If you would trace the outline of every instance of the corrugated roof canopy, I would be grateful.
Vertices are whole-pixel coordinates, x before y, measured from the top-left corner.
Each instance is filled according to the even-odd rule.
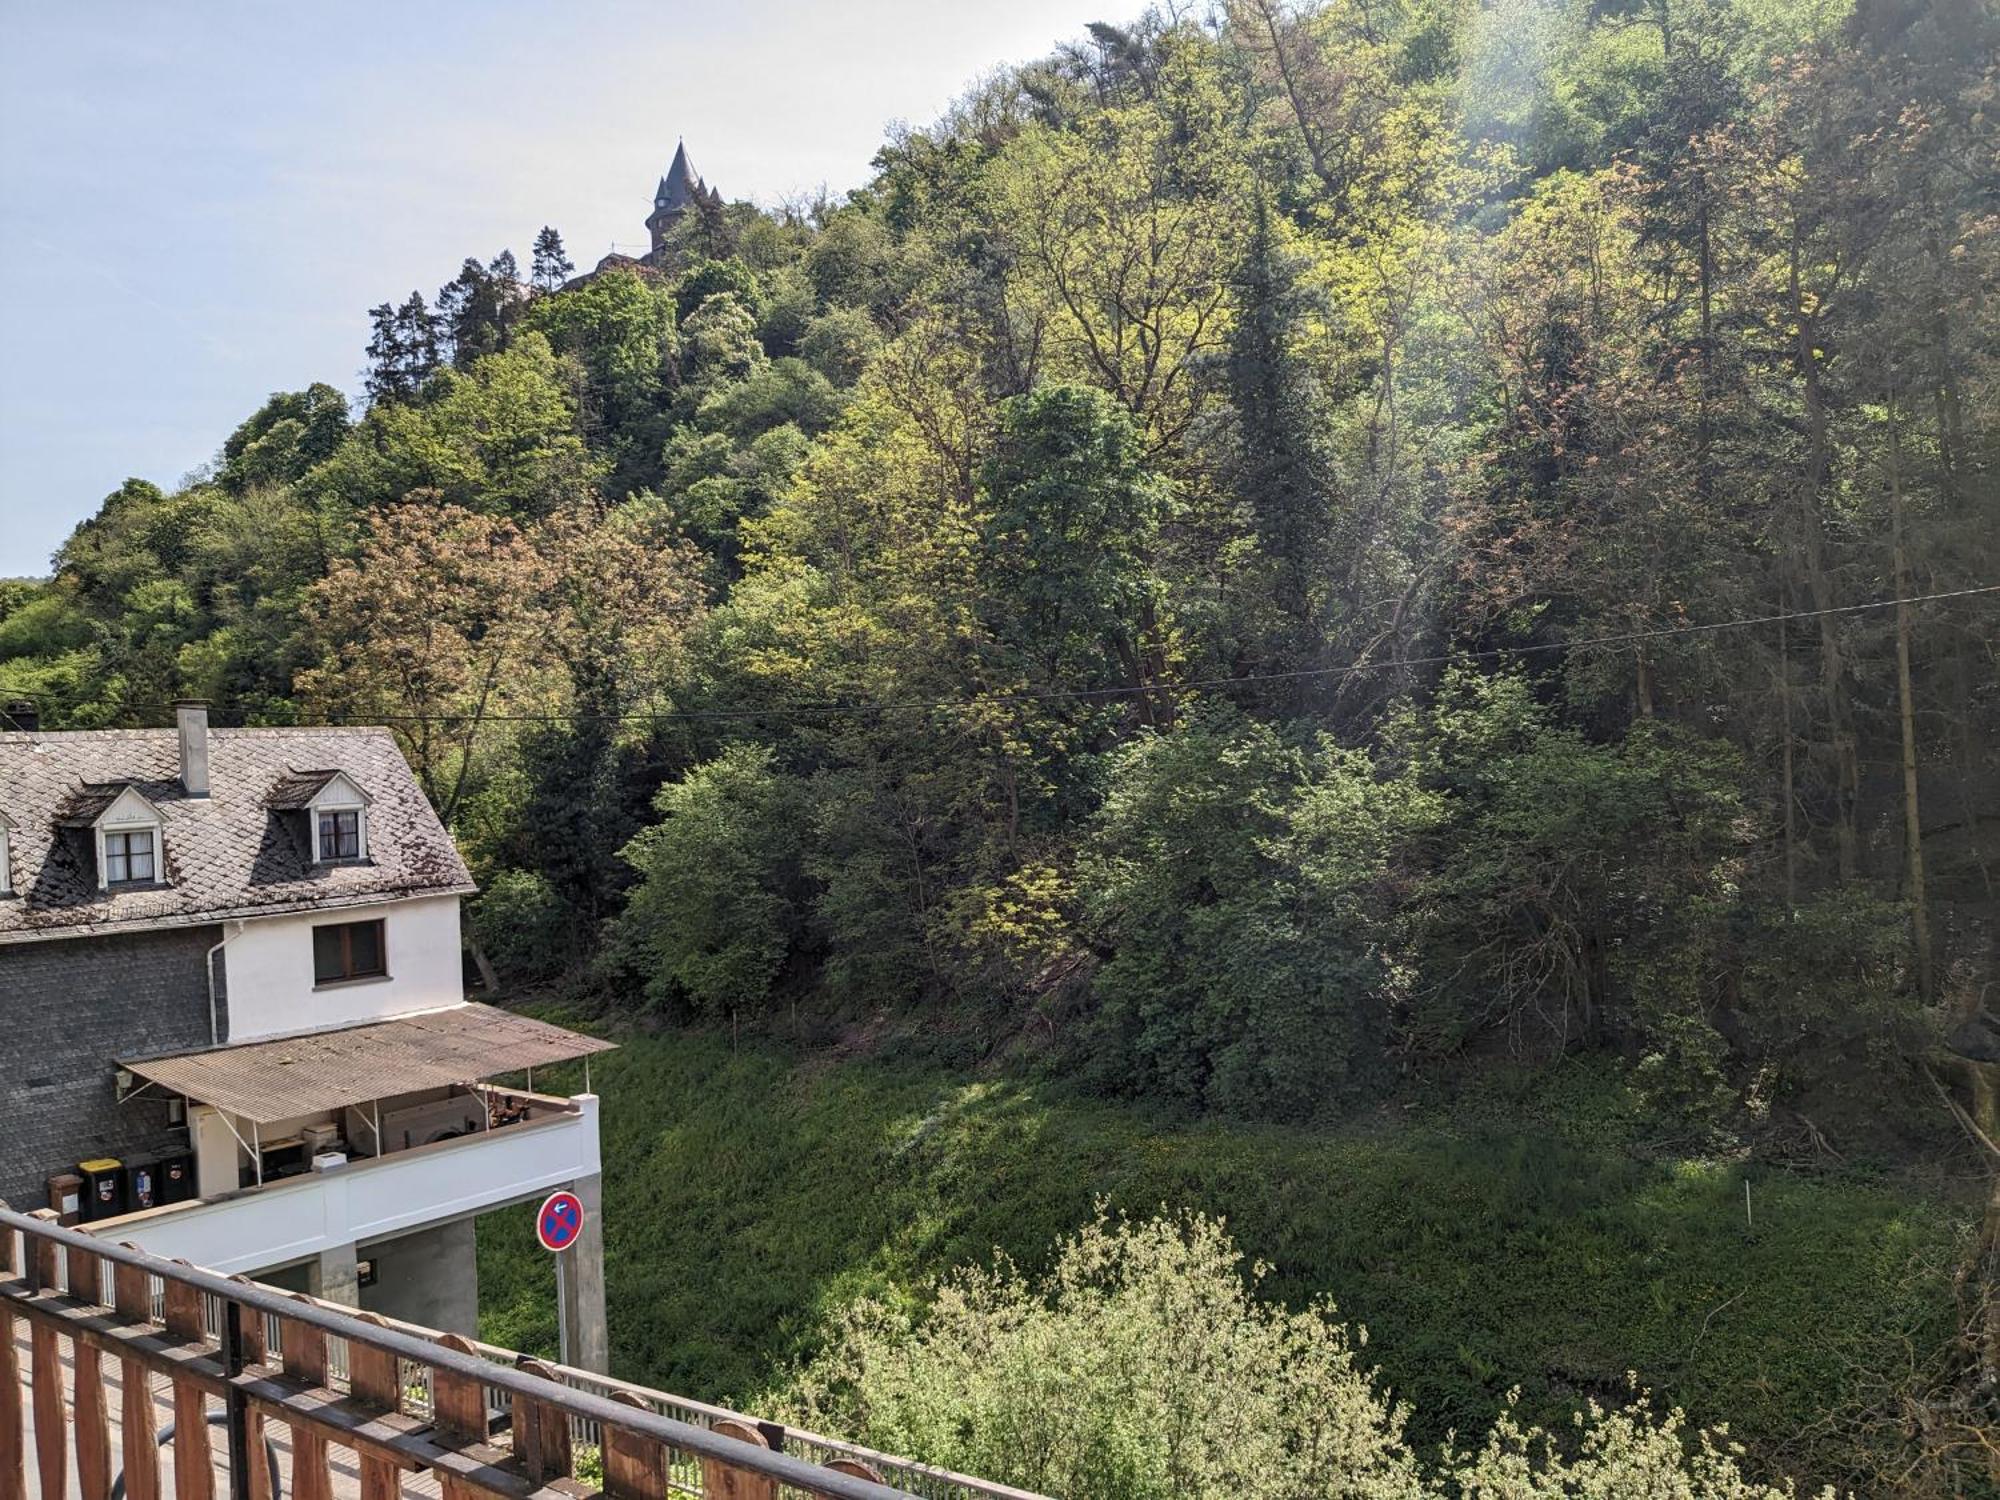
[[[485,1005],[468,1003],[443,1010],[338,1030],[166,1057],[121,1061],[120,1066],[173,1092],[261,1124],[434,1088],[464,1084],[614,1049],[614,1044]]]

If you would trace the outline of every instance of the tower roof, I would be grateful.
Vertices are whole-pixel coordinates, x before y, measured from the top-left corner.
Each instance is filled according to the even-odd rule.
[[[656,207],[671,212],[683,209],[706,195],[706,185],[691,166],[684,144],[680,142],[666,174],[662,177],[656,195]]]

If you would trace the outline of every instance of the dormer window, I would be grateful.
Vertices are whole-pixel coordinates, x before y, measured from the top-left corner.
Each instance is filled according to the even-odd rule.
[[[10,835],[15,825],[5,812],[0,812],[0,898],[13,894]]]
[[[103,836],[104,858],[104,883],[108,886],[154,883],[157,877],[157,837],[154,829],[123,831],[106,831]]]
[[[99,783],[79,788],[68,815],[61,820],[68,826],[88,828],[93,838],[98,887],[103,890],[162,884],[167,879],[161,811],[130,783]]]
[[[274,786],[266,804],[283,819],[303,819],[303,827],[294,822],[294,837],[303,836],[306,858],[315,866],[369,860],[368,794],[352,777],[336,769],[314,770],[289,770]]]

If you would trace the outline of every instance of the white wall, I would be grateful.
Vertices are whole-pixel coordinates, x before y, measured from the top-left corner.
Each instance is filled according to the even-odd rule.
[[[345,1026],[456,1004],[463,1000],[458,896],[442,896],[350,907],[331,912],[252,919],[230,926],[221,957],[227,981],[228,1043]],[[312,928],[319,924],[383,918],[388,977],[318,988],[314,985]]]
[[[170,1205],[104,1225],[105,1236],[158,1255],[183,1258],[219,1273],[255,1272],[331,1249],[447,1222],[542,1193],[600,1171],[597,1097],[576,1096],[576,1113],[558,1115],[293,1178],[216,1201]]]

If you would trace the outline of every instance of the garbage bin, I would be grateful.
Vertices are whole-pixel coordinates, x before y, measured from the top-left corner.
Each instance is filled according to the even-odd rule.
[[[176,1152],[163,1155],[158,1162],[158,1201],[163,1204],[171,1204],[190,1200],[196,1195],[193,1158],[190,1152]]]
[[[160,1200],[158,1193],[159,1182],[156,1158],[148,1156],[129,1159],[124,1166],[123,1177],[125,1212],[139,1212],[156,1207]]]
[[[115,1217],[124,1212],[124,1187],[121,1160],[113,1158],[100,1158],[80,1162],[77,1169],[84,1179],[83,1220],[89,1222]]]
[[[74,1226],[81,1220],[83,1179],[75,1173],[57,1173],[47,1178],[48,1206],[58,1214],[58,1223],[64,1226]]]

